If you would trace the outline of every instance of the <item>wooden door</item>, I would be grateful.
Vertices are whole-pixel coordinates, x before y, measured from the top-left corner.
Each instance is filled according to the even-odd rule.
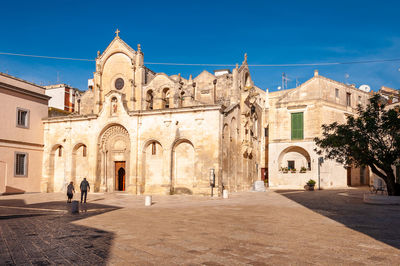
[[[350,186],[351,186],[351,170],[352,168],[351,167],[347,167],[347,185]]]
[[[125,168],[126,162],[124,161],[118,161],[120,162],[115,162],[115,190],[120,191],[125,191],[125,179],[126,173]]]

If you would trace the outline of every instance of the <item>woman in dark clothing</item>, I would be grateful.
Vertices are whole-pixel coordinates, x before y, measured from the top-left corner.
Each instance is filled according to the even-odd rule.
[[[67,188],[67,196],[68,198],[67,203],[71,203],[71,201],[73,197],[73,193],[75,193],[73,182],[71,181]]]

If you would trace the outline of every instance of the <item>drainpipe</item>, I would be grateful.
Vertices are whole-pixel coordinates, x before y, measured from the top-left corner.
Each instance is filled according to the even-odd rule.
[[[318,190],[321,190],[320,183],[320,167],[323,162],[324,162],[324,158],[323,157],[319,157],[318,160]]]

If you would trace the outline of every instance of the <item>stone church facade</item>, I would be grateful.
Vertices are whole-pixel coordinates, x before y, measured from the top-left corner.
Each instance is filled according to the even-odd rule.
[[[251,79],[246,56],[241,66],[217,75],[204,71],[198,77],[185,79],[179,75],[169,76],[163,73],[156,73],[144,65],[144,55],[139,44],[136,51],[128,45],[117,35],[103,53],[98,52],[96,60],[96,71],[91,82],[93,86],[78,99],[75,105],[77,112],[67,116],[50,117],[44,120],[44,149],[41,188],[42,192],[63,191],[71,180],[78,184],[85,176],[95,191],[105,192],[124,191],[135,194],[169,194],[173,193],[210,194],[210,176],[213,171],[215,175],[215,186],[219,193],[225,188],[231,191],[248,190],[255,180],[260,180],[261,168],[265,167],[265,148],[262,118],[266,93],[254,85]]]

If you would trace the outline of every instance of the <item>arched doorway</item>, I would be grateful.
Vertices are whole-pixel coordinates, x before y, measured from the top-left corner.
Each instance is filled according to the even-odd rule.
[[[131,183],[129,177],[130,153],[130,144],[129,133],[123,126],[116,124],[108,126],[100,136],[99,143],[98,159],[99,161],[97,171],[97,178],[95,182],[95,186],[98,190],[107,192],[128,190]]]
[[[115,176],[115,190],[121,191],[125,191],[125,162],[115,162],[115,167],[116,171]]]

